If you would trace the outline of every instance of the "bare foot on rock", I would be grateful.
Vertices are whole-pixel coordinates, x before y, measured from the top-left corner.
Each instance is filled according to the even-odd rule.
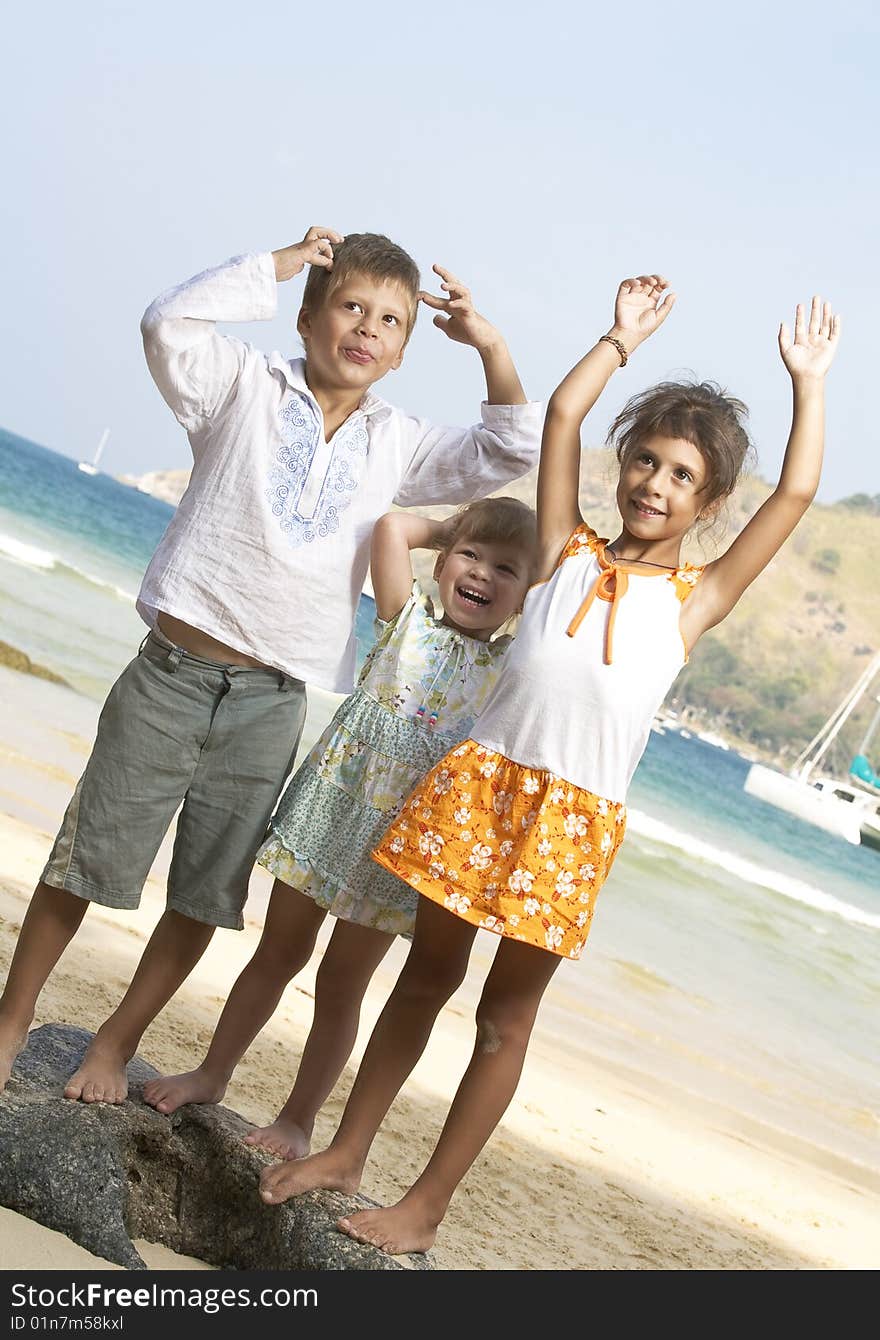
[[[438,1226],[435,1220],[413,1204],[408,1206],[404,1200],[392,1207],[361,1211],[337,1221],[337,1228],[359,1242],[378,1248],[390,1255],[427,1252],[434,1244]]]
[[[28,1028],[22,1029],[16,1026],[0,1024],[0,1094],[4,1090],[11,1074],[12,1068],[18,1056],[27,1044],[28,1034]]]
[[[263,1168],[260,1179],[260,1196],[268,1204],[279,1204],[294,1196],[316,1189],[336,1190],[351,1194],[357,1191],[361,1181],[362,1165],[353,1163],[331,1148],[306,1158],[290,1160]]]
[[[261,1148],[283,1160],[297,1160],[305,1158],[310,1153],[310,1137],[297,1123],[280,1117],[267,1127],[256,1128],[245,1137],[244,1143],[250,1146]]]
[[[67,1099],[80,1100],[86,1103],[103,1103],[122,1104],[128,1095],[127,1065],[128,1057],[111,1045],[103,1042],[96,1036],[88,1049],[81,1065],[71,1077],[63,1092]]]
[[[226,1083],[209,1074],[202,1066],[192,1071],[170,1076],[162,1076],[147,1083],[143,1091],[144,1101],[162,1114],[170,1114],[186,1103],[208,1104],[218,1104],[226,1092]]]

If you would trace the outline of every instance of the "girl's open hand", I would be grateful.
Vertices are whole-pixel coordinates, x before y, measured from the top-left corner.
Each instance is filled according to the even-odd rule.
[[[793,341],[786,323],[781,324],[778,339],[781,355],[786,367],[793,379],[806,378],[820,379],[825,376],[834,358],[841,329],[841,317],[832,313],[830,302],[822,302],[820,296],[813,296],[808,323],[804,304],[797,304]]]
[[[629,352],[650,335],[663,323],[674,305],[676,295],[668,289],[668,280],[656,273],[625,280],[620,285],[616,298],[614,332],[621,338]]]

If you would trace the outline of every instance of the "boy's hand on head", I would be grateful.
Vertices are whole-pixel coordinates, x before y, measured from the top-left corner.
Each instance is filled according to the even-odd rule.
[[[328,269],[332,269],[333,261],[333,245],[344,241],[344,236],[331,228],[316,225],[309,228],[302,242],[272,252],[275,264],[276,282],[283,282],[301,273],[306,264],[316,265]]]
[[[834,358],[841,329],[841,317],[837,314],[833,314],[830,303],[822,301],[819,296],[813,296],[808,322],[806,317],[804,304],[797,304],[793,340],[786,324],[781,324],[778,337],[780,352],[784,363],[794,381],[824,378]]]
[[[475,310],[469,289],[447,270],[436,264],[432,268],[441,278],[441,289],[445,290],[447,297],[437,297],[424,291],[419,292],[419,300],[440,313],[433,318],[433,324],[451,339],[473,347],[482,353],[502,342],[499,330]]]
[[[654,332],[665,320],[674,305],[676,295],[668,289],[668,281],[660,275],[653,274],[625,280],[620,284],[615,303],[614,327],[611,333],[621,340],[629,352]]]

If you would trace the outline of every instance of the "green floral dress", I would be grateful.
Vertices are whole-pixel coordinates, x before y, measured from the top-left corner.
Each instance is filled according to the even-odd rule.
[[[303,892],[336,917],[390,933],[411,937],[418,897],[411,887],[375,863],[370,854],[416,784],[450,749],[466,738],[494,683],[512,638],[504,636],[487,642],[461,635],[435,617],[430,599],[415,581],[408,602],[392,621],[375,620],[377,639],[366,659],[355,692],[347,698],[286,787],[257,861],[283,882]]]

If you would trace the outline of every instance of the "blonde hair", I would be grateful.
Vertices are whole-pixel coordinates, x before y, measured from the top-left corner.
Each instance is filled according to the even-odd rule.
[[[326,303],[332,293],[354,274],[361,274],[375,280],[395,283],[402,289],[408,300],[408,311],[406,335],[407,340],[414,327],[418,310],[418,296],[420,289],[420,273],[414,260],[399,246],[384,235],[369,233],[347,235],[342,243],[333,245],[333,265],[331,270],[317,265],[310,268],[304,287],[301,310],[316,311]]]
[[[462,540],[468,538],[484,543],[520,545],[530,551],[534,550],[537,532],[537,519],[534,510],[518,500],[510,497],[499,497],[482,499],[466,504],[456,512],[454,528],[444,547],[447,551]]]

